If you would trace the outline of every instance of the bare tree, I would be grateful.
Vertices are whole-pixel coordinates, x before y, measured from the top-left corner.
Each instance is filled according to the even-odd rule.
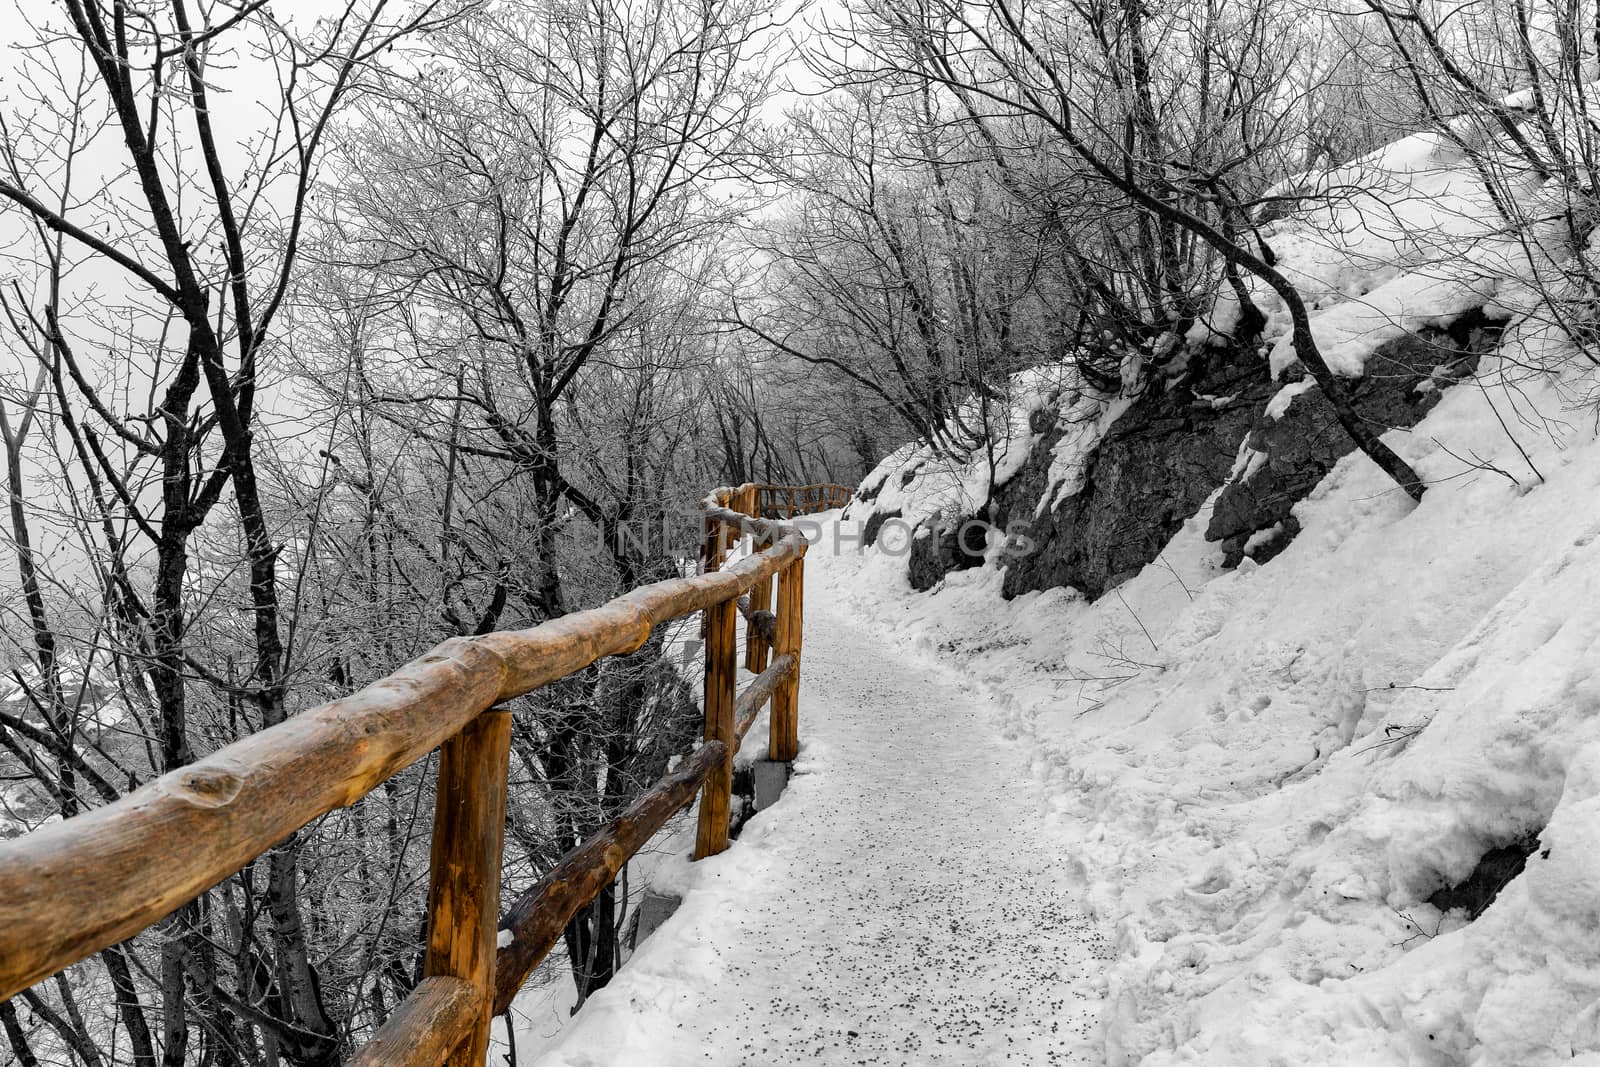
[[[860,395],[869,404],[859,417],[890,420],[956,454],[973,447],[977,438],[955,417],[967,395],[996,393],[1014,371],[1050,356],[1041,278],[1045,266],[1038,243],[1012,224],[1014,207],[964,136],[930,111],[928,96],[878,85],[840,85],[822,102],[792,112],[766,162],[785,198],[749,235],[753,259],[730,284],[730,320],[763,347],[788,361],[809,366]]]
[[[279,25],[261,0],[216,3],[66,0],[34,17],[18,83],[22,101],[0,127],[0,197],[29,241],[23,272],[3,297],[10,324],[42,373],[7,453],[16,456],[28,417],[37,417],[47,396],[78,472],[97,543],[104,611],[117,624],[117,657],[129,704],[152,709],[150,764],[126,782],[174,769],[231,734],[281,722],[291,710],[291,679],[280,596],[280,551],[257,461],[263,369],[297,265],[304,215],[331,118],[345,100],[366,88],[374,60],[407,33],[440,24],[448,5],[431,1],[395,16],[384,2],[352,4],[310,31]],[[342,1036],[316,968],[298,895],[298,845],[291,841],[268,854],[263,888],[246,872],[229,888],[180,908],[162,932],[153,1029],[118,948],[104,956],[139,1063],[183,1063],[196,1036],[204,1058],[332,1063]],[[242,667],[199,660],[195,548],[220,537],[238,540],[248,612]],[[265,104],[267,121],[252,113],[240,138],[225,124],[223,81],[241,63],[270,88],[240,82],[245,108]],[[34,615],[38,664],[52,664],[45,621]],[[26,586],[31,548],[15,523],[12,530]],[[71,766],[74,739],[57,730],[58,750]],[[64,814],[80,802],[61,778]],[[228,567],[208,592],[234,584]],[[207,698],[196,706],[196,680]]]
[[[1516,0],[1509,4],[1468,3],[1449,9],[1430,3],[1394,4],[1365,0],[1366,21],[1379,28],[1387,58],[1402,75],[1407,98],[1423,118],[1421,123],[1464,159],[1481,182],[1497,217],[1493,232],[1511,248],[1501,263],[1529,283],[1531,303],[1520,310],[1567,341],[1554,358],[1563,360],[1575,352],[1592,362],[1600,361],[1600,330],[1593,309],[1600,285],[1594,259],[1595,229],[1600,219],[1600,136],[1595,124],[1595,63],[1600,60],[1600,40],[1594,36],[1594,10],[1574,0]],[[1541,374],[1553,368],[1538,357],[1525,371]]]
[[[1204,301],[1186,282],[1189,252],[1197,241],[1216,256],[1245,309],[1244,324],[1262,322],[1237,278],[1240,271],[1265,282],[1288,314],[1294,350],[1356,445],[1414,499],[1425,489],[1417,475],[1354,411],[1347,390],[1321,357],[1299,289],[1273,265],[1271,251],[1254,240],[1250,214],[1261,205],[1271,161],[1284,159],[1286,134],[1276,59],[1284,51],[1276,39],[1287,13],[1265,3],[1239,7],[1193,2],[1151,12],[1137,2],[1039,7],[989,0],[975,6],[931,0],[914,6],[870,3],[843,36],[874,58],[858,76],[921,79],[947,94],[951,107],[993,145],[1006,145],[1015,137],[1040,138],[1064,151],[1078,179],[1122,198],[1143,220],[1134,245],[1154,266],[1168,328],[1152,354],[1170,352]]]

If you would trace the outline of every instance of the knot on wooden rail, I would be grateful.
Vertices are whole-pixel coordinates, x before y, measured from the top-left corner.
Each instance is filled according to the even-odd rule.
[[[772,611],[764,610],[758,610],[751,613],[748,617],[749,625],[756,635],[769,643],[775,641],[777,628],[777,617]]]
[[[776,614],[762,606],[753,604],[751,595],[747,594],[737,598],[738,610],[745,619],[750,633],[762,640],[770,643],[776,639],[777,619]],[[767,600],[768,589],[762,588],[761,593],[763,599]]]
[[[222,768],[198,765],[175,772],[162,781],[161,788],[169,795],[198,807],[207,808],[219,808],[231,803],[239,794],[243,786],[243,777],[238,773]]]

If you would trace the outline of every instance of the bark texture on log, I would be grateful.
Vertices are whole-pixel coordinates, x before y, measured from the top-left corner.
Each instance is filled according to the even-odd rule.
[[[735,736],[733,748],[736,753],[744,738],[775,691],[791,677],[798,666],[798,658],[791,654],[779,656],[739,694],[735,707]]]
[[[453,1067],[474,1067],[483,1063],[487,1052],[492,1003],[511,722],[510,712],[492,708],[441,747],[431,857],[428,933],[423,975],[459,978],[469,981],[476,999],[476,1011],[467,1033],[446,1062]]]
[[[707,775],[702,794],[694,854],[696,860],[719,854],[728,845],[732,787],[732,756],[736,742],[734,736],[734,708],[737,692],[737,611],[734,602],[717,605],[707,610],[704,687],[704,740],[709,743],[720,743],[725,749],[725,759]]]
[[[791,762],[798,755],[798,688],[800,679],[801,631],[803,615],[804,564],[803,557],[794,561],[780,574],[778,586],[777,631],[773,651],[779,656],[793,656],[795,665],[773,694],[770,726],[769,759],[780,762]]]
[[[447,1050],[456,1046],[469,1034],[479,1011],[480,999],[476,990],[464,978],[430,977],[423,980],[399,1006],[368,1043],[349,1060],[349,1067],[436,1067],[445,1062]]]

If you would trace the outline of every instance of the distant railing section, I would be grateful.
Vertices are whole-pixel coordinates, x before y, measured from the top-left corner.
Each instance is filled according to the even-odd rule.
[[[818,483],[800,486],[763,484],[757,485],[756,503],[750,514],[767,518],[789,518],[845,506],[850,501],[853,491],[851,487],[834,483]]]
[[[775,486],[750,484],[717,490],[705,501],[704,573],[640,587],[602,606],[526,629],[451,640],[368,687],[242,739],[107,805],[0,844],[0,1000],[150,926],[323,814],[351,804],[437,747],[440,751],[423,979],[351,1062],[363,1065],[482,1065],[487,1053],[489,1026],[561,937],[569,921],[615,879],[624,864],[673,816],[700,794],[694,858],[716,855],[728,846],[734,754],[764,705],[772,704],[768,757],[788,762],[797,756],[805,539],[797,528],[775,521],[844,505],[852,491],[840,485]],[[500,915],[500,879],[511,723],[503,704],[610,656],[639,649],[655,627],[697,612],[705,613],[704,743],[621,814],[575,849]],[[737,625],[741,612],[747,620],[746,668],[756,676],[739,691]],[[751,539],[751,553],[724,567],[729,551],[743,536]]]

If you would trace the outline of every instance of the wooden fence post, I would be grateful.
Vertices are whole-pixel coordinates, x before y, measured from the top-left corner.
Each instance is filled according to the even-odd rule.
[[[726,745],[726,754],[720,765],[708,774],[701,794],[694,859],[698,860],[724,851],[728,844],[733,764],[737,673],[737,602],[730,599],[705,611],[704,740],[721,741]]]
[[[798,693],[802,664],[800,660],[803,617],[804,561],[803,554],[783,569],[779,575],[776,611],[777,625],[773,651],[776,656],[792,653],[796,658],[796,666],[787,679],[774,691],[770,714],[769,759],[788,763],[798,755]]]
[[[703,521],[702,573],[711,573],[720,570],[724,555],[723,546],[724,542],[722,526],[718,521],[708,515]]]
[[[703,539],[701,553],[701,572],[709,574],[720,570],[725,558],[727,545],[726,530],[720,521],[707,513],[703,518]],[[702,614],[700,634],[702,640],[707,639],[707,623],[708,615]],[[720,493],[716,498],[716,504],[721,505],[725,502]]]
[[[765,669],[770,648],[769,641],[758,633],[756,618],[757,613],[771,611],[771,579],[759,583],[750,590],[748,601],[749,614],[745,627],[745,668],[754,674]],[[745,495],[740,508],[742,513],[757,519],[761,518],[764,486],[752,484],[745,487]],[[760,537],[752,532],[752,551],[761,551],[765,546]]]
[[[441,746],[431,856],[428,935],[423,977],[451,977],[469,981],[479,1002],[475,1025],[444,1062],[453,1067],[479,1067],[485,1062],[494,1002],[494,977],[511,721],[511,712],[491,707]]]
[[[757,612],[772,612],[772,598],[773,578],[767,578],[759,582],[751,589],[749,603],[751,618],[746,628],[746,654],[745,667],[747,671],[758,674],[767,668],[771,646],[767,639],[758,633],[755,619]]]
[[[749,595],[749,606],[750,616],[745,627],[746,643],[745,670],[758,674],[767,668],[771,646],[769,639],[758,632],[757,613],[772,612],[772,595],[774,579],[769,577],[758,582],[751,589]],[[757,549],[763,547],[758,540]]]

